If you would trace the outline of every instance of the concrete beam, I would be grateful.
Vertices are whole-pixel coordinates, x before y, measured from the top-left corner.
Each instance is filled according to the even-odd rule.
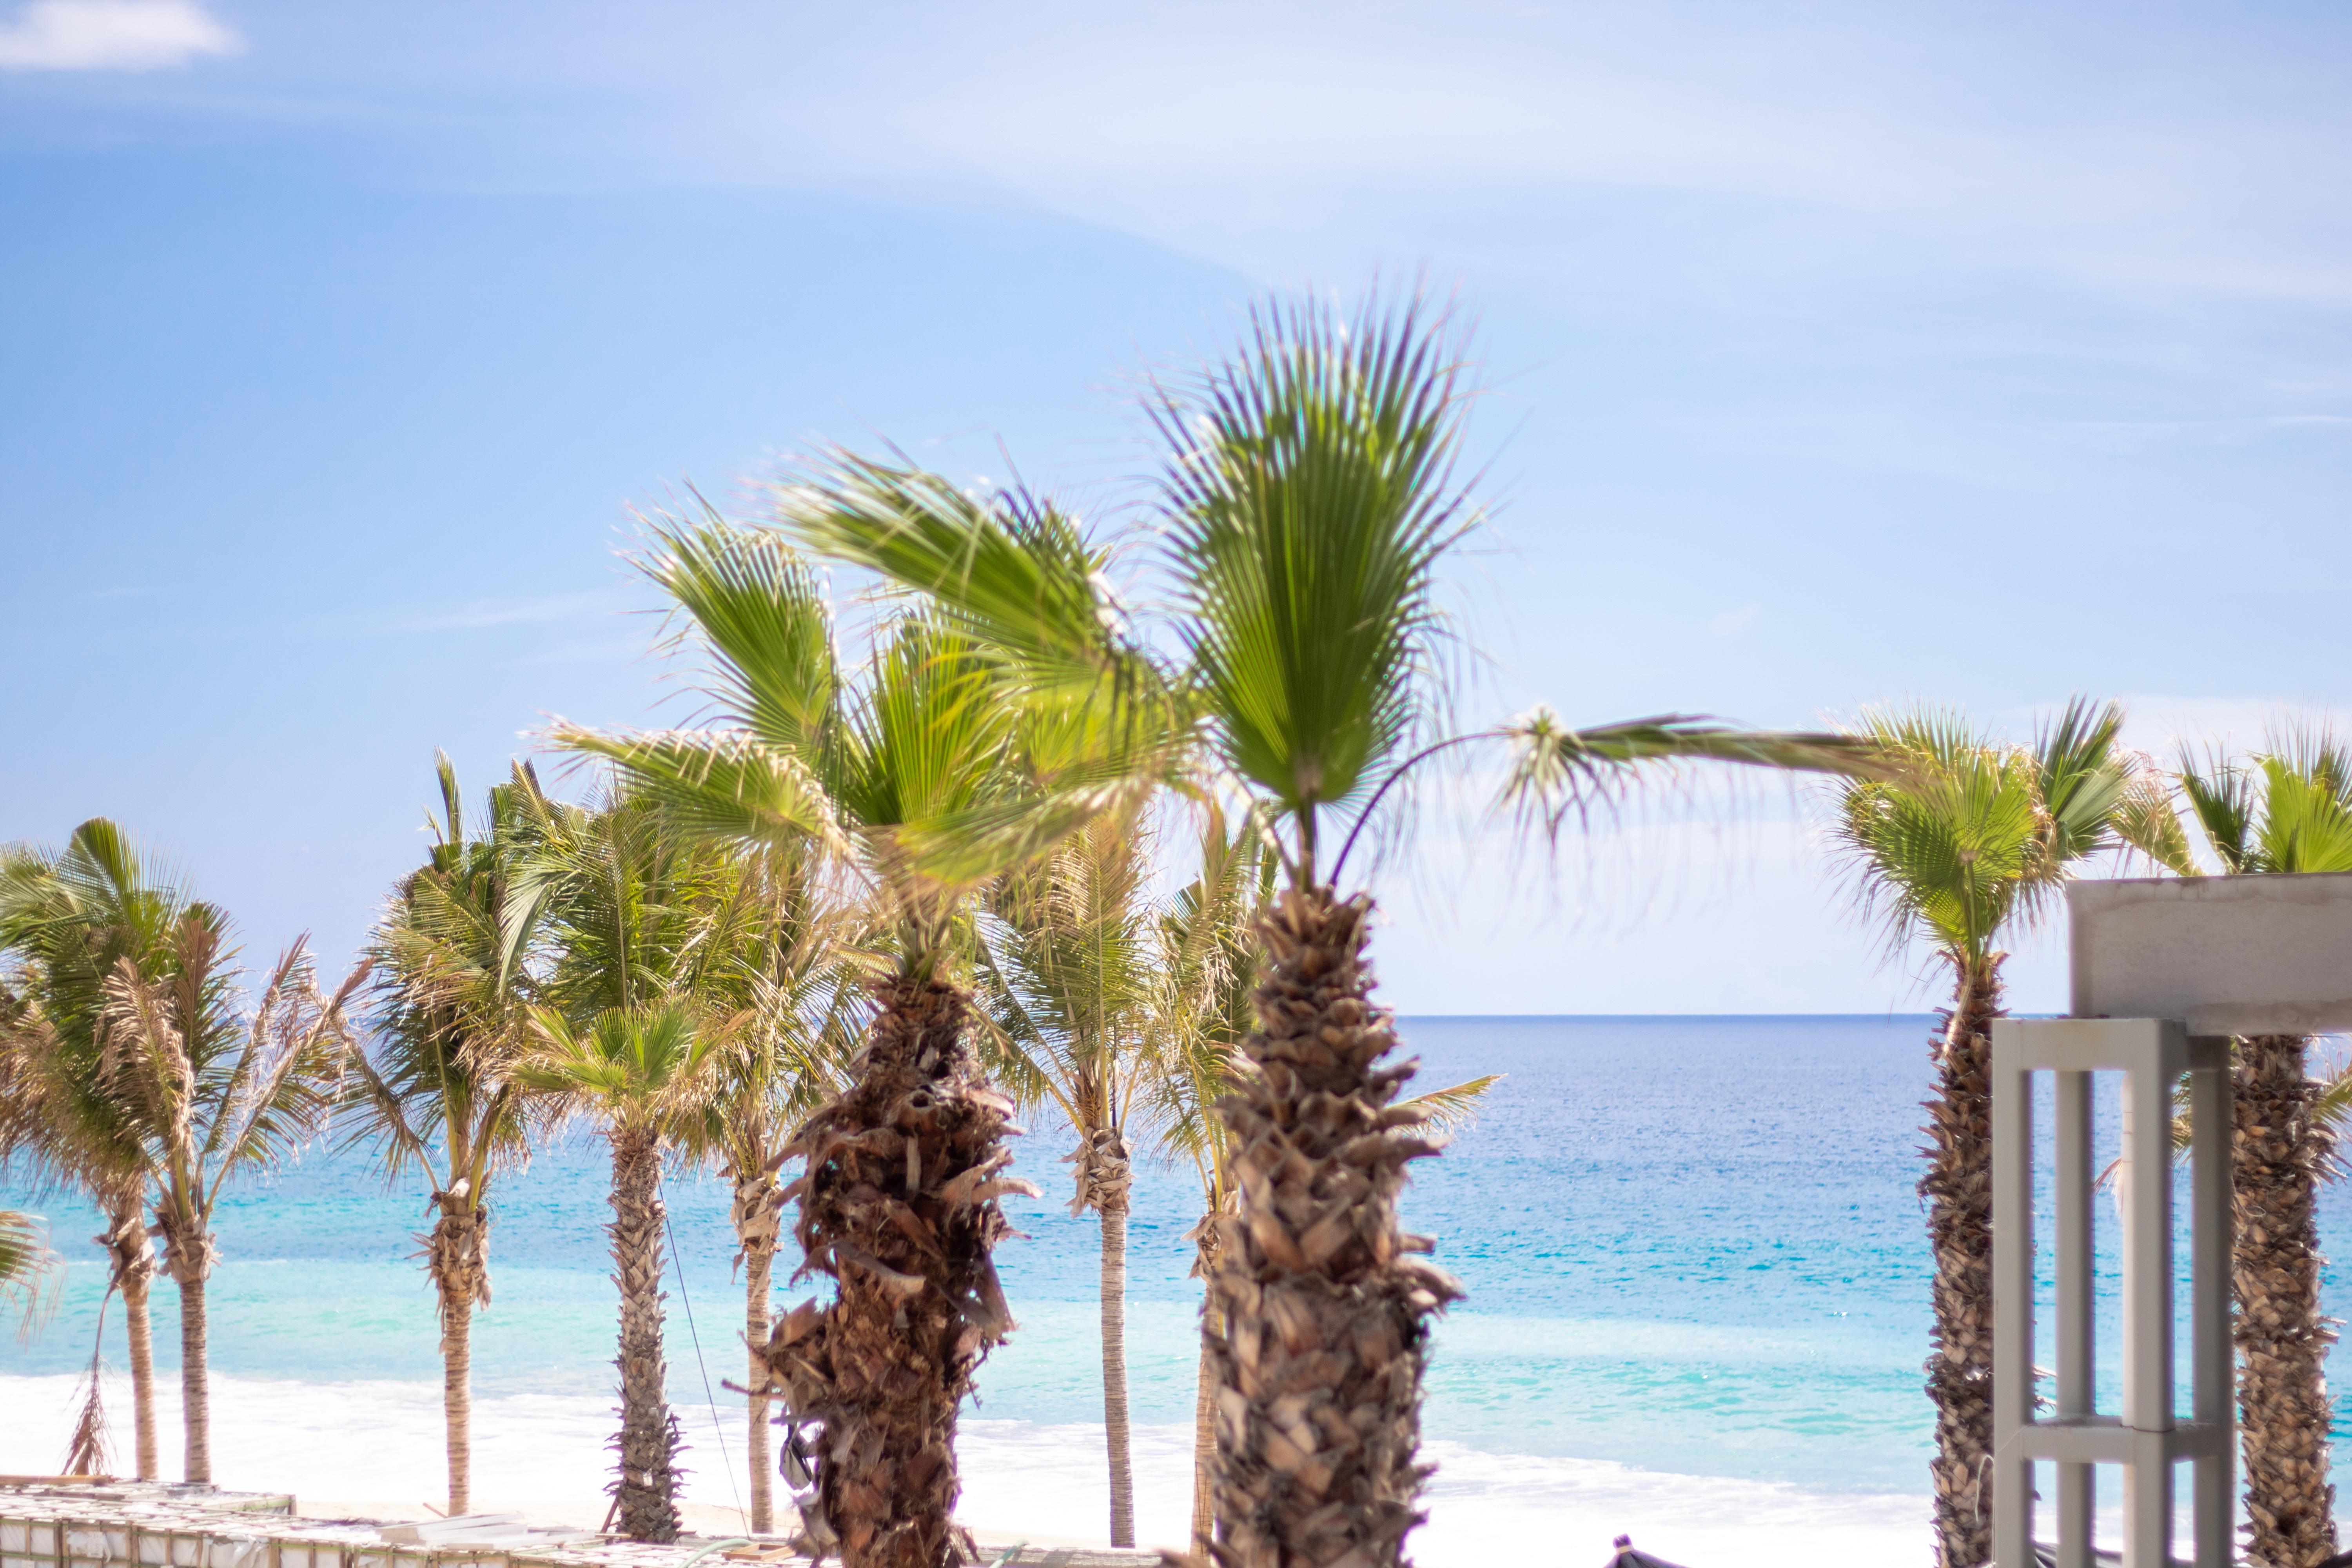
[[[2143,1017],[2179,1019],[2191,1036],[2327,1033],[2352,1030],[2352,873],[2147,879],[2084,879],[2066,885],[2072,943],[2072,1015],[2076,1017]]]

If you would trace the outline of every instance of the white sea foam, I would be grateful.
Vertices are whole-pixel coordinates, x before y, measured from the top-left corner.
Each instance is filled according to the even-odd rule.
[[[1758,1481],[1659,1473],[1599,1461],[1496,1454],[1437,1441],[1425,1449],[1439,1469],[1428,1493],[1430,1521],[1413,1539],[1413,1556],[1423,1568],[1482,1568],[1499,1562],[1601,1563],[1617,1533],[1673,1562],[1766,1568],[1837,1559],[1888,1564],[1926,1563],[1930,1555],[1925,1498],[1825,1492]],[[215,1477],[223,1486],[341,1500],[430,1500],[442,1490],[439,1386],[404,1382],[314,1384],[222,1377],[214,1381]],[[1101,1539],[1108,1510],[1101,1427],[973,1417],[962,1424],[963,1519],[977,1528],[1049,1537]],[[551,1392],[478,1398],[474,1413],[475,1495],[484,1507],[557,1504],[602,1508],[614,1408],[607,1395]],[[62,1376],[0,1377],[0,1472],[47,1471],[58,1462],[71,1422],[74,1380]],[[1139,1426],[1134,1442],[1139,1535],[1145,1543],[1181,1544],[1189,1526],[1192,1433],[1188,1426]],[[685,1406],[678,1412],[689,1445],[688,1500],[724,1508],[736,1502],[736,1482],[707,1407]],[[175,1468],[179,1417],[176,1385],[164,1379],[159,1411],[167,1470]],[[107,1389],[119,1459],[129,1440],[129,1387],[111,1375]],[[740,1460],[739,1426],[730,1412],[724,1432],[730,1453]]]

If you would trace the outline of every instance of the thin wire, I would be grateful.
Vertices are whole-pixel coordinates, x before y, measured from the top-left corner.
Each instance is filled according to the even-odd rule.
[[[710,1410],[738,1513],[749,1521],[725,1437],[724,1428],[708,1373],[684,1275],[683,1263],[667,1202],[665,1179],[656,1172],[657,1188],[663,1206],[664,1226],[668,1235],[673,1269],[677,1277],[700,1373],[705,1385],[707,1405]]]

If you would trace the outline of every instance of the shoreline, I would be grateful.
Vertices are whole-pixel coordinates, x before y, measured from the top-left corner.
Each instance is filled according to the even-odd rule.
[[[1929,1563],[1927,1493],[1839,1492],[1787,1483],[1637,1468],[1611,1461],[1500,1453],[1435,1438],[1423,1445],[1437,1471],[1424,1497],[1431,1519],[1412,1537],[1412,1552],[1423,1568],[1475,1568],[1513,1559],[1606,1562],[1614,1534],[1691,1568],[1738,1562],[1745,1568],[1796,1568],[1832,1547],[1871,1563]],[[383,1519],[425,1520],[438,1509],[442,1458],[438,1385],[302,1384],[216,1376],[214,1388],[215,1472],[226,1488],[290,1492],[305,1519],[335,1510]],[[965,1486],[958,1519],[988,1542],[1107,1548],[1107,1496],[1100,1424],[1044,1424],[971,1415],[962,1420],[958,1451]],[[603,1394],[477,1397],[476,1511],[522,1511],[531,1521],[593,1530],[604,1518],[612,1398]],[[1180,1547],[1189,1528],[1191,1428],[1154,1424],[1134,1428],[1139,1542]],[[0,1433],[0,1471],[45,1472],[55,1468],[70,1423],[73,1377],[0,1375],[0,1404],[27,1417]],[[681,1510],[692,1530],[741,1534],[741,1515],[708,1426],[688,1455]],[[158,1412],[167,1473],[177,1457],[177,1385],[166,1380]],[[118,1466],[128,1440],[127,1382],[109,1378],[109,1410]]]

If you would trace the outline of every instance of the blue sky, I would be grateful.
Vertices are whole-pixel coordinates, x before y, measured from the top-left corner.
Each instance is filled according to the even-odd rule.
[[[1138,371],[1215,346],[1261,290],[1428,274],[1475,313],[1489,395],[1475,426],[1496,525],[1459,572],[1458,613],[1491,658],[1471,706],[1501,717],[1542,698],[1582,722],[1679,708],[1792,724],[1919,696],[1956,702],[2017,733],[2074,689],[2126,698],[2146,746],[2326,710],[2343,686],[2352,431],[2352,16],[2338,7],[1280,5],[288,5],[220,0],[0,0],[0,540],[7,594],[0,837],[52,839],[103,812],[164,848],[266,948],[308,928],[340,963],[391,879],[415,859],[436,745],[486,784],[546,714],[617,724],[677,715],[621,550],[629,513],[694,483],[726,505],[811,441],[894,441],[962,479],[1023,474],[1107,512],[1146,460],[1129,392]],[[1767,790],[1726,830],[1665,801],[1547,868],[1439,826],[1385,880],[1381,970],[1396,1004],[1421,1012],[1861,1010],[1918,1006],[1930,993],[1842,914],[1794,802]],[[2021,1004],[2061,1003],[2048,934],[2016,961]]]

